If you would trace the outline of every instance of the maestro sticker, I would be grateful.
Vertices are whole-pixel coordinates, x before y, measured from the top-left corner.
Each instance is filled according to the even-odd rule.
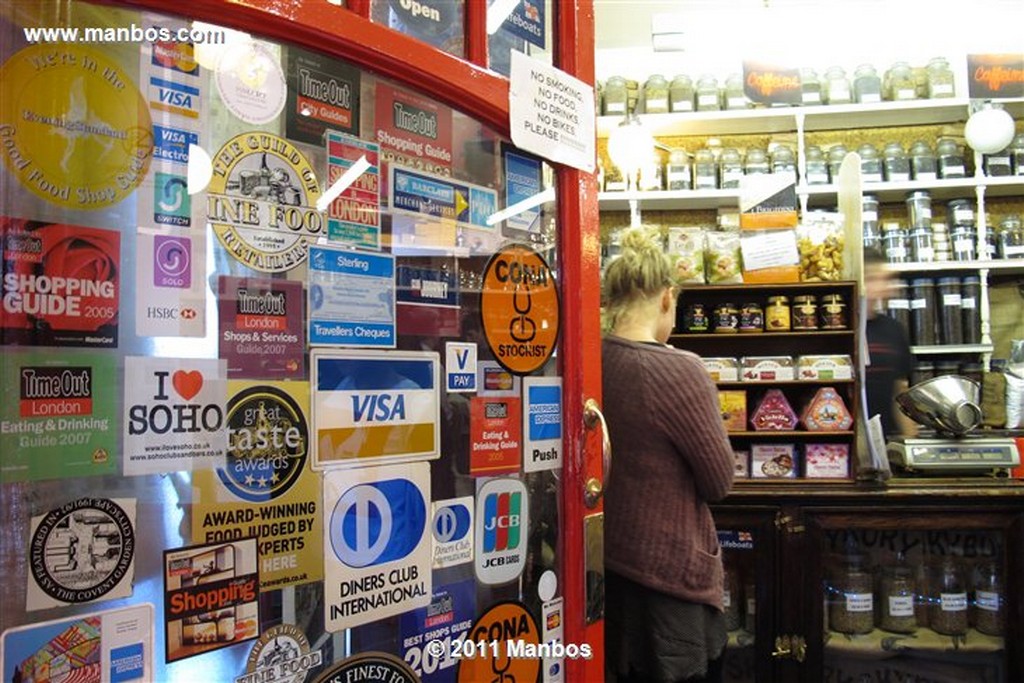
[[[0,69],[0,148],[9,171],[36,196],[68,209],[98,209],[118,203],[131,194],[147,174],[154,145],[148,106],[130,76],[102,52],[70,43],[42,43],[26,47],[9,58]]]
[[[513,374],[526,375],[541,368],[554,352],[560,326],[560,304],[554,273],[540,254],[528,246],[513,244],[495,253],[488,262],[484,272],[480,304],[482,323],[488,345],[498,363]]]

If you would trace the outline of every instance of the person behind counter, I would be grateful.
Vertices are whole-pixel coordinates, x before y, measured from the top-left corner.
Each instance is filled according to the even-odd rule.
[[[899,436],[912,437],[917,435],[917,424],[900,410],[895,403],[895,396],[908,389],[914,362],[905,330],[896,320],[884,314],[885,300],[889,293],[893,278],[885,257],[876,250],[869,249],[864,252],[864,278],[868,315],[866,326],[866,336],[870,363],[866,367],[865,387],[869,416],[879,414],[885,436]]]
[[[720,681],[727,634],[723,610],[723,567],[717,532],[707,503],[723,499],[733,483],[734,457],[720,414],[715,386],[696,355],[666,346],[676,315],[676,291],[673,286],[671,265],[652,234],[638,227],[624,233],[620,254],[606,266],[603,283],[607,333],[602,344],[604,413],[615,456],[605,501],[606,627],[606,664],[611,681]]]

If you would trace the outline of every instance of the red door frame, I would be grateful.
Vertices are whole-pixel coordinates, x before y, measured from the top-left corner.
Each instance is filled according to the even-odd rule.
[[[327,53],[414,87],[480,121],[504,136],[509,137],[509,80],[487,69],[486,0],[466,0],[466,60],[457,58],[369,20],[370,0],[349,0],[350,10],[335,6],[324,0],[277,2],[270,0],[193,0],[185,6],[166,0],[107,0],[219,24]],[[588,512],[583,503],[584,484],[589,476],[601,476],[600,440],[583,429],[583,408],[586,398],[601,399],[599,307],[600,255],[596,176],[563,166],[556,166],[557,215],[560,232],[558,259],[563,293],[562,350],[561,357],[565,399],[563,408],[565,461],[563,473],[563,588],[566,643],[590,643],[599,655],[603,652],[603,623],[585,625],[585,583],[583,517]],[[591,85],[594,81],[594,27],[593,0],[554,0],[555,63],[564,71]],[[566,662],[566,681],[603,681],[603,656],[587,660]]]

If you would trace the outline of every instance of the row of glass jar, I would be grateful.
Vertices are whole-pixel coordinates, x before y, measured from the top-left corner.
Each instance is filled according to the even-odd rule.
[[[915,278],[894,284],[886,301],[886,314],[901,324],[912,344],[921,346],[944,345],[977,344],[981,342],[980,317],[980,278],[976,276],[957,277],[952,276],[935,279],[929,278]]]
[[[795,183],[797,175],[796,159],[792,149],[781,144],[770,152],[757,148],[751,148],[742,152],[734,148],[711,149],[705,148],[698,150],[692,155],[684,149],[671,149],[663,166],[661,155],[656,153],[646,171],[642,168],[638,188],[642,190],[738,189],[742,176],[757,174],[789,174]],[[600,177],[598,182],[605,191],[619,191],[627,189],[626,180],[617,168],[606,169],[601,165],[599,176],[603,171],[603,183]]]
[[[865,103],[951,97],[955,96],[953,74],[946,59],[938,57],[931,60],[926,68],[913,68],[906,62],[897,62],[881,77],[872,64],[861,64],[854,72],[852,81],[842,66],[830,66],[821,78],[813,68],[800,69],[801,91],[801,105]],[[702,75],[696,82],[686,74],[676,75],[670,83],[662,74],[653,74],[642,86],[635,109],[637,113],[667,113],[745,109],[751,105],[744,92],[744,80],[741,74],[729,74],[722,88],[714,75]],[[624,115],[631,109],[628,84],[625,78],[613,75],[603,85],[599,85],[600,111],[606,115]]]

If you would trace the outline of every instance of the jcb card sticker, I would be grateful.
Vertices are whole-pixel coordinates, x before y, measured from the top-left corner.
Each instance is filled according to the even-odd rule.
[[[9,57],[0,69],[0,150],[10,175],[38,197],[68,209],[99,209],[117,204],[130,195],[146,176],[154,147],[149,110],[131,74],[103,51],[71,42],[48,42],[28,46]]]
[[[476,597],[475,583],[471,578],[448,584],[435,585],[429,605],[403,614],[399,617],[400,639],[403,658],[414,671],[423,683],[449,683],[453,680],[458,659],[452,656],[454,642],[464,640],[472,624],[475,613]],[[445,645],[439,652],[436,645],[430,645],[435,640]]]
[[[26,610],[35,610],[131,596],[134,572],[136,500],[83,497],[32,519],[29,553],[29,574],[26,599]]]
[[[428,518],[430,491],[430,467],[428,462],[327,472],[324,476],[323,486],[324,498],[325,627],[327,631],[336,632],[429,605],[431,597],[431,566]]]
[[[523,435],[524,439],[523,456],[524,471],[531,472],[546,470],[560,470],[562,465],[562,378],[552,377],[525,377],[523,381]]]
[[[355,247],[377,250],[381,249],[380,228],[381,224],[380,199],[380,145],[333,131],[327,131],[327,159],[328,183],[333,184],[355,164],[363,159],[370,165],[328,206],[328,239],[333,242],[341,242]]]
[[[205,359],[170,359],[151,357],[125,357],[123,472],[127,476],[208,469],[223,461],[227,449],[228,432],[225,428],[225,408],[227,389],[225,361]]]
[[[432,352],[315,350],[311,352],[312,417],[313,429],[313,468],[350,467],[413,461],[438,458],[440,450],[439,354]]]
[[[395,298],[395,258],[389,254],[380,254],[317,246],[311,248],[308,275],[308,290],[309,344],[393,348],[397,344]]]
[[[256,539],[250,538],[230,542],[198,545],[163,552],[164,614],[166,633],[166,662],[172,662],[258,638],[260,623],[259,596],[259,580]]]
[[[461,659],[458,666],[458,683],[476,683],[480,681],[504,680],[519,681],[537,681],[541,662],[537,654],[540,641],[540,633],[535,619],[522,603],[507,600],[492,606],[473,623],[467,638],[476,645],[475,651],[479,656]]]
[[[319,182],[310,161],[289,140],[267,133],[251,132],[241,134],[225,142],[213,159],[213,176],[207,188],[207,218],[221,244],[234,258],[254,270],[273,273],[291,270],[306,261],[310,241],[325,232],[325,216],[315,207],[321,193]]]
[[[319,510],[320,491],[317,478],[311,470],[308,456],[310,439],[307,421],[309,386],[307,382],[230,382],[226,418],[229,440],[226,460],[213,471],[198,471],[193,474],[192,530],[194,543],[204,543],[257,536],[262,591],[322,580],[322,516]]]
[[[58,354],[8,349],[0,357],[0,392],[6,399],[0,403],[0,479],[3,483],[60,478],[75,478],[116,473],[118,468],[119,438],[115,358],[102,352],[80,352],[66,350]]]
[[[118,231],[73,225],[44,223],[3,217],[0,221],[3,283],[0,313],[0,338],[4,344],[112,348],[117,346],[121,276],[121,235]]]
[[[213,75],[218,92],[227,109],[236,117],[247,123],[257,125],[268,123],[276,119],[284,108],[286,97],[286,83],[283,70],[280,65],[277,47],[261,41],[247,41],[226,46],[221,52]]]
[[[474,500],[472,496],[432,502],[432,539],[432,565],[435,570],[472,562],[474,544],[473,521]]]
[[[136,335],[144,336],[204,337],[206,325],[206,244],[205,235],[180,230],[139,228],[137,236],[136,261]]]
[[[228,377],[234,379],[302,379],[305,374],[305,329],[303,323],[303,288],[300,282],[277,279],[266,279],[219,276],[218,281],[219,335],[219,356],[227,360]]]
[[[281,624],[264,631],[252,648],[246,662],[245,673],[234,679],[234,683],[303,683],[309,671],[320,666],[324,660],[321,650],[312,650],[309,641],[302,629],[292,624]]]
[[[508,583],[518,578],[524,570],[526,557],[526,539],[528,527],[528,495],[525,485],[520,480],[512,478],[497,478],[484,481],[479,487],[476,499],[476,513],[474,524],[476,558],[474,562],[475,575],[479,582],[492,585]]]
[[[481,396],[520,396],[521,378],[515,375],[495,362],[488,360],[478,361],[478,374],[477,381],[478,391]]]
[[[447,342],[445,346],[445,357],[446,390],[450,393],[474,393],[477,389],[477,343]]]
[[[474,476],[516,473],[520,470],[522,450],[521,419],[521,400],[517,397],[486,397],[478,396],[470,399],[470,451],[469,473]]]
[[[527,375],[543,367],[555,350],[560,326],[560,304],[558,290],[554,275],[543,256],[528,246],[513,244],[495,253],[485,266],[480,304],[482,322],[488,346],[499,364],[516,375]]]
[[[154,609],[152,603],[143,603],[122,608],[100,611],[63,619],[36,623],[4,631],[0,648],[0,669],[4,681],[34,682],[43,681],[128,683],[154,680]]]

